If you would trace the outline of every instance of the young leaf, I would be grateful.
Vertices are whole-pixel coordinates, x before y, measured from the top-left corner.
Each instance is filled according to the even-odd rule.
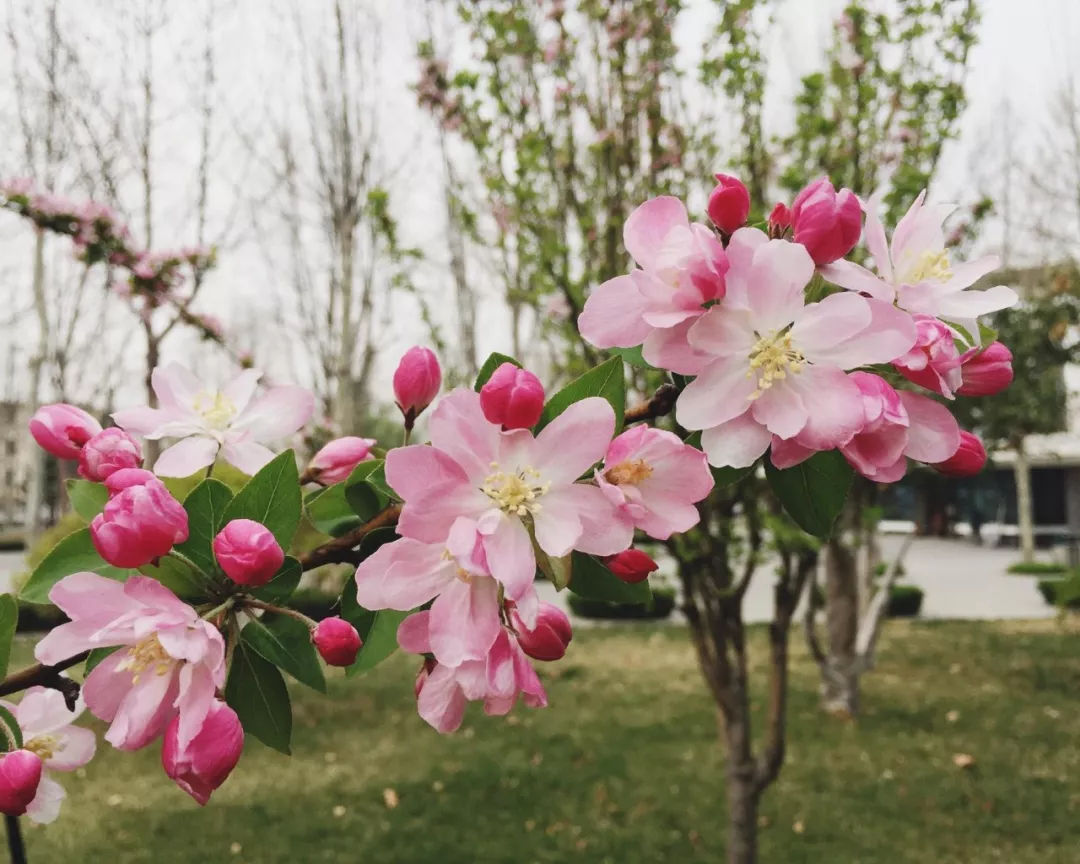
[[[309,496],[305,504],[307,517],[319,532],[332,536],[339,536],[364,522],[356,513],[346,497],[345,483],[341,482],[327,487]]]
[[[208,575],[217,572],[217,565],[212,548],[212,540],[225,524],[225,511],[233,497],[231,490],[224,483],[211,478],[204,480],[190,492],[183,502],[184,508],[188,515],[189,525],[189,539],[176,546],[177,550],[189,558]]]
[[[0,706],[0,722],[2,722],[6,730],[0,730],[0,752],[8,752],[14,749],[21,749],[24,743],[21,729],[15,717],[7,708]]]
[[[652,593],[647,580],[634,584],[624,582],[617,577],[596,557],[575,551],[572,556],[572,562],[569,589],[580,596],[590,599],[643,605],[649,603]]]
[[[49,603],[48,594],[52,587],[63,578],[76,572],[89,571],[123,582],[129,574],[130,570],[113,567],[103,560],[94,548],[88,528],[84,528],[62,539],[37,566],[19,594],[20,599],[36,603]]]
[[[15,597],[11,594],[2,594],[0,598],[0,679],[6,677],[9,665],[12,642],[16,631],[18,616],[18,606]]]
[[[264,658],[287,672],[302,683],[320,692],[326,692],[325,679],[314,647],[311,641],[310,630],[304,623],[290,616],[267,613],[259,619],[253,619],[243,628],[241,639]]]
[[[96,515],[102,511],[108,499],[108,491],[104,485],[83,479],[68,479],[66,483],[69,500],[76,513],[86,522],[90,522]]]
[[[347,668],[346,674],[350,677],[373,668],[395,652],[398,647],[396,636],[398,626],[412,612],[392,610],[378,610],[367,613],[369,617],[366,628],[354,621],[349,621],[357,628],[363,643],[357,658],[352,665]]]
[[[287,549],[299,524],[302,502],[295,456],[291,450],[287,450],[276,457],[259,471],[235,496],[225,509],[223,523],[239,518],[251,519],[264,525],[271,531],[283,549]]]
[[[854,472],[840,452],[834,450],[819,452],[797,466],[782,470],[775,468],[769,459],[765,460],[766,475],[771,486],[787,513],[804,531],[823,539],[829,537],[835,522],[843,506]]]
[[[268,746],[289,755],[292,724],[291,704],[285,683],[278,669],[242,641],[235,648],[225,690],[226,701],[236,712],[246,733],[251,734]]]
[[[474,390],[479,392],[483,386],[490,378],[497,368],[503,364],[508,362],[520,368],[523,368],[521,363],[515,359],[506,355],[496,352],[494,352],[485,360],[478,373],[474,383]]]
[[[209,599],[209,583],[207,579],[188,564],[170,556],[160,558],[157,566],[145,565],[139,568],[140,572],[157,580],[179,597],[188,602],[196,602]]]
[[[268,583],[251,591],[252,595],[264,601],[277,604],[285,602],[293,593],[298,585],[302,575],[302,568],[300,562],[294,557],[286,556],[282,566]]]
[[[112,646],[103,648],[95,648],[91,650],[84,664],[84,679],[98,665],[105,659],[117,650],[127,650],[126,646]]]
[[[344,482],[346,498],[353,512],[364,521],[369,520],[389,503],[388,491],[385,487],[384,464],[381,460],[371,460],[359,464]]]
[[[538,432],[572,404],[586,398],[598,396],[604,398],[612,405],[616,419],[616,433],[622,428],[625,406],[625,386],[623,361],[615,356],[571,382],[550,398],[544,408],[536,428]]]

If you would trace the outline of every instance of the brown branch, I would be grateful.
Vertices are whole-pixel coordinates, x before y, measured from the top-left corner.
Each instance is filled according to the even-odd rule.
[[[651,420],[668,414],[673,410],[679,391],[673,384],[662,384],[650,399],[626,410],[624,417],[625,424]]]
[[[352,563],[356,557],[354,547],[368,534],[376,529],[395,525],[401,513],[402,504],[391,504],[378,513],[372,519],[343,535],[317,547],[299,558],[303,570],[308,570],[330,563]]]
[[[74,711],[80,688],[79,683],[60,674],[64,670],[76,665],[88,657],[90,651],[86,651],[64,660],[54,665],[36,664],[6,677],[0,684],[0,696],[5,696],[25,690],[33,686],[42,686],[58,690],[63,695],[68,709]]]

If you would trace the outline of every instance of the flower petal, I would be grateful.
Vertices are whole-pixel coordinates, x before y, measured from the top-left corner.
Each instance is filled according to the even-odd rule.
[[[455,667],[467,660],[481,660],[485,658],[501,627],[498,596],[498,583],[490,577],[474,576],[468,581],[453,578],[436,599],[430,610],[429,623],[429,639],[432,652],[440,663]]]
[[[231,429],[248,431],[255,442],[270,443],[291,435],[306,424],[314,412],[315,398],[311,390],[298,386],[286,385],[271,388],[246,407],[231,425]]]
[[[618,347],[631,347],[642,343],[653,329],[641,318],[645,308],[645,301],[638,289],[634,278],[628,274],[605,281],[592,290],[578,319],[578,328],[583,338],[599,348]]]
[[[676,405],[676,417],[679,424],[688,429],[706,429],[720,425],[740,415],[749,408],[751,396],[756,388],[756,380],[748,375],[749,369],[747,357],[721,357],[708,365],[679,395]]]
[[[891,283],[886,281],[860,265],[844,259],[840,259],[818,268],[819,273],[828,281],[851,291],[867,294],[877,299],[887,302],[893,302],[895,295],[895,289]]]
[[[274,452],[261,444],[251,440],[231,440],[227,439],[221,451],[222,458],[230,464],[246,474],[253,476],[274,458]]]
[[[961,441],[959,426],[950,411],[944,406],[928,397],[907,391],[901,391],[899,395],[910,418],[907,447],[903,450],[906,456],[929,464],[936,464],[947,460],[956,453]]]
[[[489,568],[493,576],[502,584],[509,599],[516,600],[531,587],[535,576],[536,564],[531,540],[525,528],[518,519],[500,513],[491,532],[485,534],[483,542]]]
[[[765,427],[753,419],[752,411],[747,410],[742,414],[722,424],[702,431],[702,448],[712,466],[741,468],[750,466],[768,449],[772,436]]]
[[[356,571],[356,599],[360,606],[370,610],[382,609],[411,610],[429,601],[454,580],[455,564],[444,556],[442,544],[427,544],[408,538],[404,538],[383,545],[359,565]]]
[[[478,485],[490,472],[491,463],[497,459],[500,434],[499,427],[489,422],[484,415],[481,407],[479,394],[471,390],[460,388],[449,393],[440,400],[430,419],[429,428],[432,445],[445,453],[462,468],[470,480]]]
[[[155,473],[167,477],[186,477],[212,464],[216,458],[219,448],[218,442],[210,437],[194,436],[182,439],[162,452],[155,463],[154,468]]]
[[[626,249],[640,267],[647,270],[653,267],[664,248],[663,242],[667,234],[675,227],[689,227],[689,220],[685,206],[680,199],[672,196],[661,196],[649,200],[638,206],[631,214],[624,225],[623,238]]]
[[[538,470],[546,481],[557,483],[571,483],[584,473],[591,465],[602,460],[615,429],[615,416],[611,403],[600,397],[588,397],[572,404],[546,426],[536,438],[532,448],[532,467]]]
[[[400,624],[397,631],[397,640],[400,648],[410,653],[421,654],[430,653],[431,647],[429,632],[429,623],[430,611],[425,610],[413,614],[404,619]]]

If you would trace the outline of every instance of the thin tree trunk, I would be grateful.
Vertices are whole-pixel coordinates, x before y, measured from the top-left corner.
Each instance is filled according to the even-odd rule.
[[[1034,531],[1030,469],[1023,438],[1019,438],[1014,443],[1015,458],[1014,469],[1016,492],[1019,541],[1022,560],[1027,563],[1034,561]]]
[[[842,717],[854,717],[858,710],[858,677],[856,648],[859,603],[856,555],[836,537],[829,541],[825,558],[825,582],[828,646],[822,684],[822,704],[825,712]]]
[[[45,294],[44,251],[45,238],[43,231],[39,230],[35,239],[32,282],[35,308],[39,329],[38,346],[30,362],[30,383],[28,397],[28,408],[32,415],[40,405],[40,396],[42,369],[48,355],[49,323]],[[33,545],[40,528],[40,513],[44,497],[45,453],[34,445],[29,451],[28,467],[29,472],[24,521],[24,542],[27,550]]]
[[[754,864],[757,860],[757,829],[760,794],[754,779],[754,762],[751,760],[736,764],[729,750],[727,773],[727,793],[728,817],[727,858],[728,864]],[[729,748],[735,746],[735,739],[748,734],[748,730],[734,729],[729,723],[726,736]]]

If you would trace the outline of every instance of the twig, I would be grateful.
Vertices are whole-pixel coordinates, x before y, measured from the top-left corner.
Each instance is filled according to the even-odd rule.
[[[17,816],[5,814],[5,823],[7,839],[11,864],[27,864],[26,854],[21,831],[21,825]]]
[[[379,528],[395,525],[402,510],[401,504],[391,504],[367,522],[343,535],[317,547],[299,558],[303,570],[308,570],[330,563],[351,563],[356,555],[354,548],[367,534]]]
[[[679,391],[673,384],[662,384],[650,399],[626,410],[624,417],[624,424],[650,420],[670,413],[674,407]]]
[[[85,660],[89,654],[88,650],[50,666],[36,664],[6,677],[0,684],[0,696],[6,696],[29,688],[36,685],[58,690],[64,697],[68,710],[74,711],[80,688],[78,683],[69,678],[62,676],[61,672]]]
[[[898,578],[903,561],[916,535],[912,533],[907,535],[884,577],[880,586],[868,606],[867,611],[856,638],[856,657],[861,667],[868,670],[873,664],[873,655],[892,588]]]
[[[310,628],[317,626],[318,622],[298,611],[290,608],[279,606],[261,601],[254,598],[244,598],[241,602],[242,606],[260,609],[269,612],[288,616],[300,621]]]

